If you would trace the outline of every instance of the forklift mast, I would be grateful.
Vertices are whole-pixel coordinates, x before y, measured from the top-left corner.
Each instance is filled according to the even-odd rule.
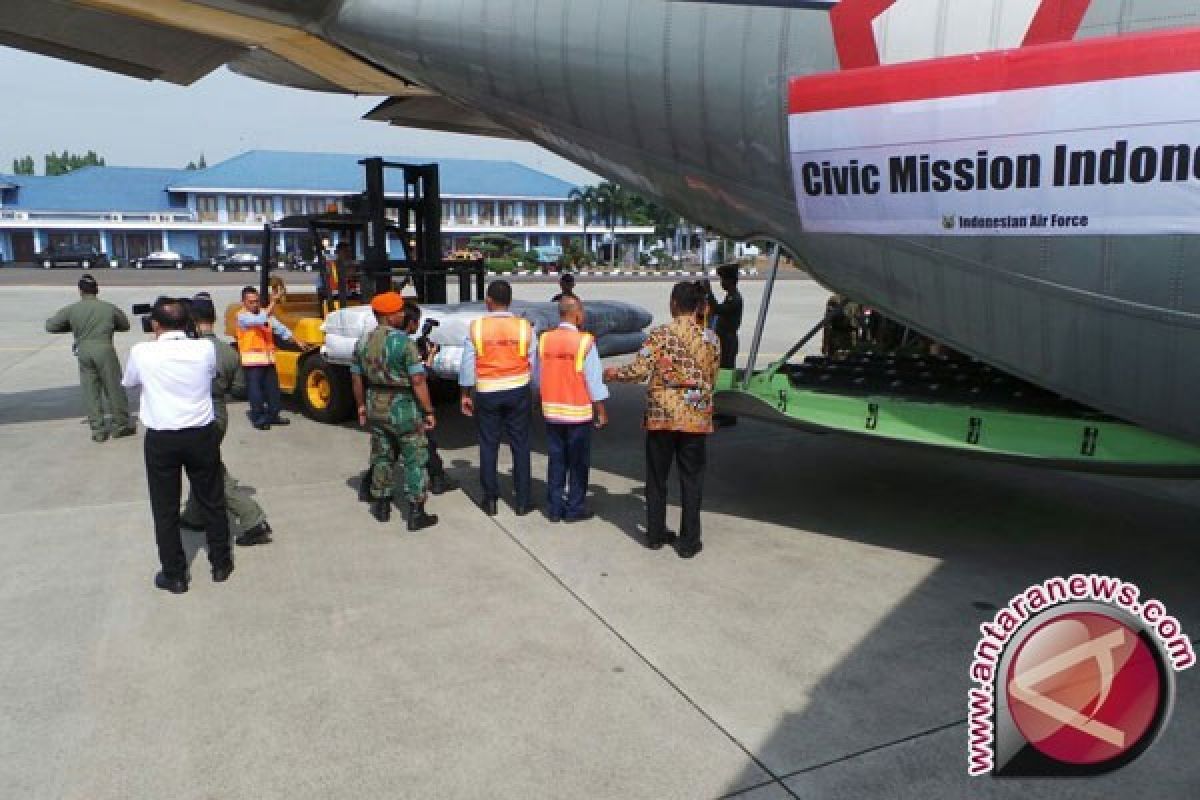
[[[376,156],[359,161],[365,171],[365,190],[360,194],[343,197],[345,211],[286,218],[264,227],[262,286],[263,297],[268,296],[269,265],[274,253],[274,232],[286,230],[307,229],[311,236],[315,259],[322,270],[328,255],[321,250],[322,232],[335,232],[360,237],[364,248],[360,277],[361,301],[367,304],[376,293],[392,290],[396,276],[412,285],[421,303],[445,304],[447,300],[447,279],[456,274],[460,283],[460,302],[482,300],[485,271],[483,260],[471,262],[445,261],[442,257],[439,169],[436,164],[416,165],[389,162]],[[399,171],[403,187],[393,187],[393,197],[387,195],[386,180],[389,170]],[[338,281],[338,306],[345,307],[349,302],[346,275]],[[398,240],[404,255],[403,259],[391,259],[389,251],[389,234]]]

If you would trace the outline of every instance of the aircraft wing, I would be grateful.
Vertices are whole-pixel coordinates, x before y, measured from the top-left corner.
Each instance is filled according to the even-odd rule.
[[[187,86],[225,64],[243,74],[294,87],[368,95],[395,96],[412,90],[412,83],[312,34],[292,20],[272,18],[240,12],[188,0],[3,0],[0,4],[0,44],[147,80],[163,80]]]
[[[183,85],[190,84],[242,54],[245,47],[213,37],[59,0],[5,0],[0,5],[0,44],[145,80],[162,80]]]
[[[444,132],[477,135],[495,138],[522,139],[526,138],[498,124],[484,114],[439,95],[424,93],[394,97],[382,103],[366,115],[365,119],[384,122],[397,126]]]

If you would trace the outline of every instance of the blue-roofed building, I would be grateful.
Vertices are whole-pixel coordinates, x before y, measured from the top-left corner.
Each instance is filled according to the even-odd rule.
[[[59,177],[0,175],[0,260],[29,261],[47,246],[78,244],[96,246],[117,260],[128,261],[162,249],[199,259],[208,259],[234,247],[260,247],[263,224],[286,216],[322,211],[363,190],[362,155],[250,151],[200,171],[123,167],[87,167]],[[583,235],[583,218],[570,212],[566,197],[574,185],[514,162],[464,159],[416,159],[390,156],[391,161],[440,164],[443,239],[446,251],[465,248],[471,236],[503,233],[528,249],[563,245],[568,237]],[[641,248],[653,227],[617,225],[618,240]],[[588,247],[593,250],[606,231],[593,221],[588,225]],[[299,249],[299,240],[291,236],[284,240],[285,250]]]

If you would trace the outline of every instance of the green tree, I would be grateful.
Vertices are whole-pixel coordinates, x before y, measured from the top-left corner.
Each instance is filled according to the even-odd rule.
[[[616,267],[617,241],[615,235],[615,228],[619,217],[627,216],[631,205],[631,195],[618,184],[610,182],[603,182],[596,189],[601,211],[608,225],[610,233],[610,266]]]
[[[89,166],[105,166],[105,159],[92,150],[82,155],[74,154],[64,150],[60,155],[52,152],[45,155],[45,175],[50,176],[63,175],[81,168]]]
[[[27,155],[21,158],[13,160],[13,174],[18,175],[35,175],[35,162],[31,155]]]
[[[574,216],[582,213],[583,250],[587,252],[587,230],[590,223],[595,217],[600,208],[600,200],[597,187],[591,186],[573,188],[568,195],[567,202],[568,213]]]
[[[205,157],[202,152],[198,161],[189,161],[185,169],[191,171],[207,169],[207,165]]]

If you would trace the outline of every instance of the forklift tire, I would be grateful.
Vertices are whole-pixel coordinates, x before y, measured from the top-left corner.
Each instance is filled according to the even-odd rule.
[[[354,405],[349,368],[328,363],[322,355],[313,353],[301,362],[295,392],[304,414],[315,421],[336,425],[350,417]]]

